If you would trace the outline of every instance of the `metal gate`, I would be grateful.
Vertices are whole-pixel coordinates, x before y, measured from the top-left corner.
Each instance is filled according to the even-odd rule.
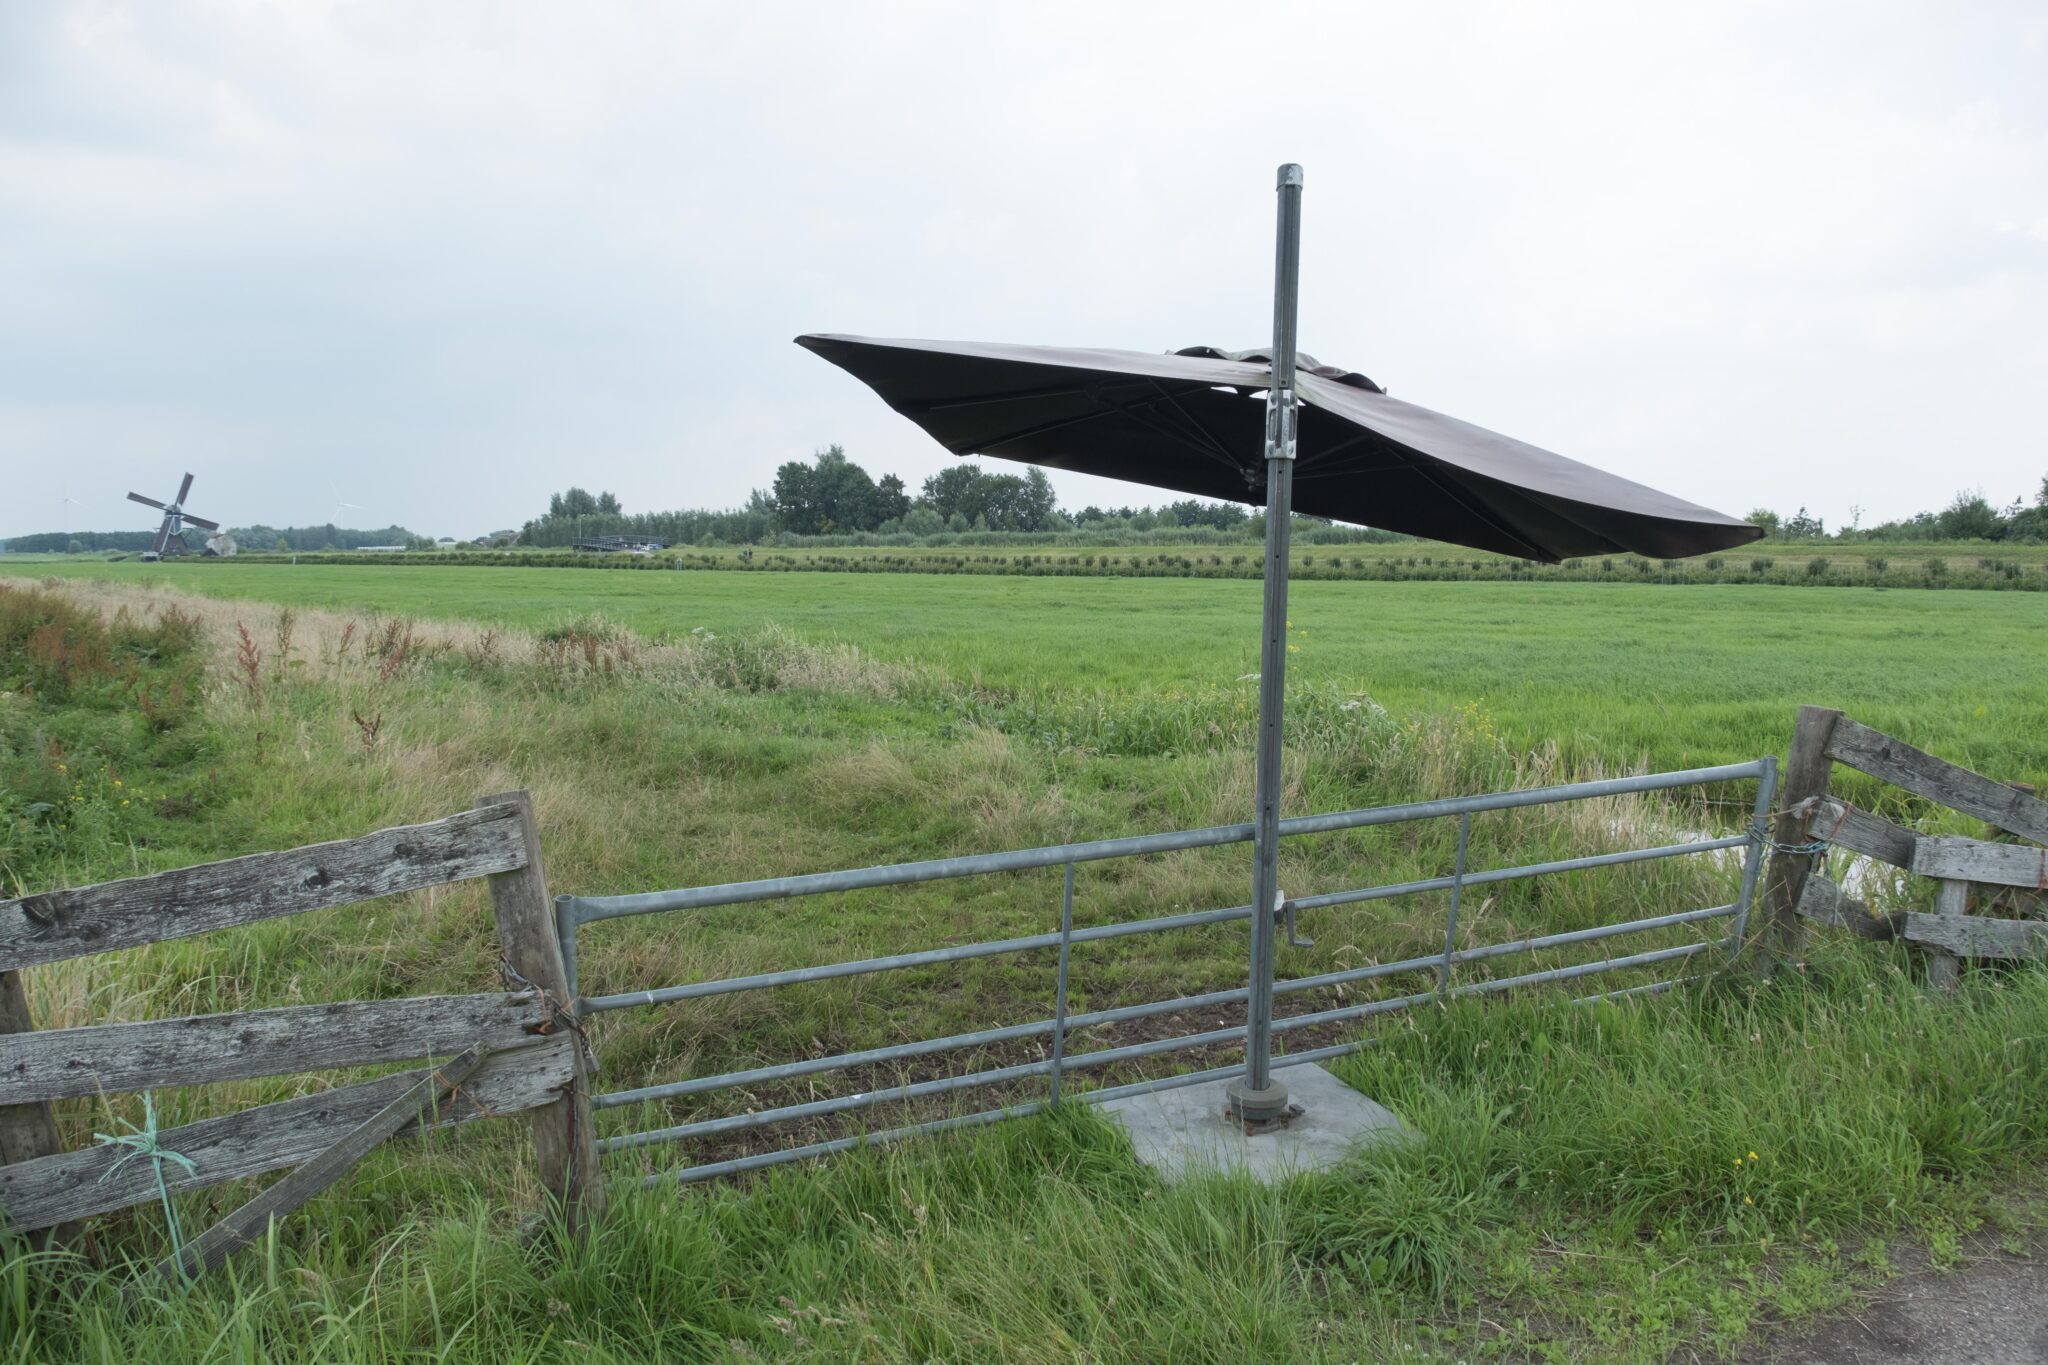
[[[1428,820],[1457,820],[1456,855],[1445,876],[1291,898],[1271,911],[1295,943],[1295,917],[1304,911],[1439,891],[1449,892],[1441,952],[1272,983],[1277,996],[1421,971],[1436,973],[1428,990],[1303,1014],[1269,1017],[1276,1036],[1456,998],[1556,983],[1632,969],[1674,967],[1741,944],[1764,853],[1763,825],[1777,788],[1777,759],[1766,757],[1752,762],[1293,818],[1280,823],[1283,839]],[[577,991],[577,940],[583,926],[614,919],[1064,866],[1059,927],[1046,933],[577,999],[578,1015],[657,1007],[686,1000],[1038,950],[1058,950],[1052,1015],[1033,1022],[594,1094],[598,1109],[689,1099],[718,1091],[1022,1040],[1047,1039],[1050,1054],[1039,1060],[882,1089],[679,1123],[602,1138],[602,1153],[684,1142],[926,1097],[1044,1078],[1044,1097],[958,1115],[690,1166],[649,1180],[695,1181],[916,1135],[1038,1112],[1062,1099],[1096,1102],[1231,1076],[1242,1068],[1224,1067],[1081,1090],[1067,1085],[1077,1075],[1180,1050],[1243,1042],[1245,1025],[1068,1054],[1066,1043],[1075,1030],[1251,1000],[1248,986],[1072,1015],[1068,1010],[1070,954],[1076,944],[1252,919],[1249,905],[1074,928],[1074,868],[1081,863],[1251,842],[1255,826],[1246,824],[639,894],[556,898],[557,927],[571,990]],[[1461,950],[1456,945],[1460,896],[1469,888],[1594,868],[1705,854],[1745,848],[1727,903]],[[1747,780],[1757,782],[1751,822],[1738,834],[1477,871],[1465,866],[1474,814]],[[1455,969],[1463,964],[1719,920],[1730,920],[1726,936],[1454,985]],[[1364,1038],[1276,1056],[1271,1066],[1281,1068],[1347,1055],[1369,1044]],[[1664,977],[1581,999],[1604,999],[1666,990],[1691,976]]]

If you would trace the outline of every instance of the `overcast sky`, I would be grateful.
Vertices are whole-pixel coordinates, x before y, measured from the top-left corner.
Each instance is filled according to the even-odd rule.
[[[2048,10],[2037,4],[1614,5],[792,4],[0,3],[0,533],[149,525],[127,488],[165,498],[193,470],[192,510],[231,524],[342,521],[460,535],[520,523],[567,483],[614,490],[630,510],[736,505],[780,463],[836,441],[869,468],[919,481],[952,459],[849,377],[789,343],[804,330],[1166,349],[1266,342],[1275,165],[1305,164],[1302,346],[1422,403],[1733,513],[1761,504],[1871,522],[1941,504],[1967,486],[2002,504],[2039,487],[2048,459]],[[1065,501],[1146,501],[1148,491],[1056,474]]]

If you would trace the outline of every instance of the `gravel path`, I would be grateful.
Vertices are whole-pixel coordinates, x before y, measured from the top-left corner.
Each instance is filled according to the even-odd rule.
[[[1938,1361],[1958,1365],[2048,1365],[2048,1247],[2037,1246],[2031,1259],[1994,1255],[1951,1273],[1920,1272],[1888,1284],[1860,1313],[1828,1322],[1817,1328],[1781,1337],[1740,1358],[1740,1365],[1894,1365]]]

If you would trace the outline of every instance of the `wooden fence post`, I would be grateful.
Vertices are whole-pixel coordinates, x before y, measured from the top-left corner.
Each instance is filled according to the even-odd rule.
[[[506,963],[527,982],[545,992],[549,1002],[565,1011],[573,1007],[555,928],[553,905],[547,891],[538,833],[528,792],[519,791],[483,797],[477,806],[515,805],[528,860],[523,868],[489,875],[489,888]],[[573,1077],[568,1091],[558,1100],[533,1112],[532,1131],[541,1181],[557,1204],[572,1234],[579,1236],[597,1224],[604,1212],[604,1193],[595,1144],[586,1059],[581,1045],[574,1048]]]
[[[45,1101],[0,1106],[0,1166],[61,1153],[63,1143],[49,1102]],[[0,972],[0,1035],[31,1032],[34,1027],[20,970]],[[70,1241],[73,1229],[64,1227],[29,1234],[33,1245]]]
[[[1778,844],[1807,843],[1809,817],[1827,793],[1832,765],[1826,749],[1841,710],[1807,704],[1799,709],[1771,837]],[[1797,909],[1815,860],[1813,855],[1774,854],[1770,862],[1763,896],[1765,965],[1774,965],[1791,960],[1803,949],[1804,935]]]
[[[1962,958],[1933,944],[1923,944],[1927,960],[1927,983],[1932,990],[1951,994],[1960,987],[1962,974]],[[1939,881],[1935,911],[1936,915],[1960,917],[1965,913],[1970,891],[1970,882],[1943,878]]]

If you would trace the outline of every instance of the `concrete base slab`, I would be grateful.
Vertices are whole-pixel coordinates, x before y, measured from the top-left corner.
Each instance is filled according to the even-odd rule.
[[[1398,1140],[1409,1131],[1395,1115],[1315,1065],[1300,1065],[1275,1073],[1301,1111],[1287,1122],[1250,1136],[1227,1115],[1226,1079],[1106,1102],[1101,1109],[1127,1131],[1138,1157],[1171,1180],[1205,1172],[1246,1172],[1263,1181],[1333,1166],[1362,1144]]]

